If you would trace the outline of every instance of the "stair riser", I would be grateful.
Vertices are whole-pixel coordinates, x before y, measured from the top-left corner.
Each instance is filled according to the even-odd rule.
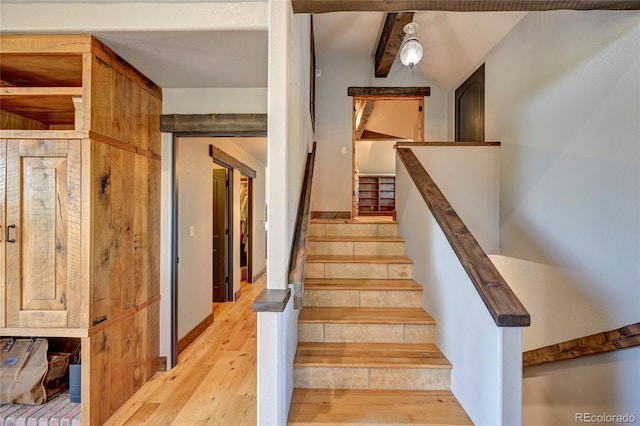
[[[361,290],[315,290],[305,289],[304,294],[304,306],[309,307],[357,307],[380,308],[420,308],[422,305],[422,291],[409,291]]]
[[[328,389],[358,389],[381,390],[450,390],[450,369],[444,368],[362,368],[328,367],[294,367],[294,387],[299,388]]]
[[[323,241],[311,241],[307,243],[308,255],[369,255],[392,256],[404,256],[405,252],[404,248],[405,244],[402,242],[348,242]]]
[[[309,228],[309,236],[328,237],[353,237],[357,236],[362,237],[394,237],[398,235],[398,225],[394,223],[386,224],[349,223],[347,224],[332,224],[310,223]]]
[[[305,278],[328,279],[412,279],[412,264],[402,263],[397,264],[393,263],[317,263],[313,262],[306,265],[305,270]]]
[[[298,323],[299,342],[325,342],[348,343],[435,343],[435,325],[414,324],[351,324],[329,323]]]

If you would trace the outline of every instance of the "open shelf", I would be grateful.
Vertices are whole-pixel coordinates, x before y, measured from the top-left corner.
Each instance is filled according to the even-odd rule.
[[[358,215],[366,216],[367,215],[385,215],[392,214],[395,210],[395,176],[364,175],[360,175],[358,181]]]
[[[50,130],[57,129],[74,130],[81,122],[81,102],[83,94],[83,58],[81,54],[53,54],[49,55],[16,53],[3,53],[0,59],[0,91],[1,129],[6,130]]]

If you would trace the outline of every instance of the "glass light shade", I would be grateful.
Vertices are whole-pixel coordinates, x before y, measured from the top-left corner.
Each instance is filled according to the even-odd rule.
[[[400,53],[400,57],[402,64],[411,68],[422,59],[423,49],[418,39],[414,37],[406,39],[403,44]]]

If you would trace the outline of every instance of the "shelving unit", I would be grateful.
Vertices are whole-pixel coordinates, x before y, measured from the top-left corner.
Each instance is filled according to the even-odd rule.
[[[162,99],[161,89],[90,35],[2,35],[0,41],[0,236],[0,258],[6,261],[0,265],[0,336],[32,336],[53,339],[79,338],[82,349],[82,425],[103,424],[115,410],[156,373],[159,350],[159,302],[160,118]]]
[[[358,215],[362,216],[385,215],[393,215],[395,211],[395,177],[382,175],[359,175],[358,191],[359,195],[358,200]]]

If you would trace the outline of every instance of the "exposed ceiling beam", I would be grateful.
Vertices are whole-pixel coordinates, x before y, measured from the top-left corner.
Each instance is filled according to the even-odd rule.
[[[388,74],[400,48],[404,37],[404,26],[412,21],[415,12],[401,12],[397,13],[387,13],[385,21],[375,53],[374,57],[375,67],[375,77],[380,78],[385,78]]]
[[[640,9],[640,0],[395,0],[391,1],[373,0],[292,0],[294,13],[323,13],[345,11],[374,11],[385,12],[416,11],[429,10],[463,12],[498,11],[543,11],[564,9],[573,10],[635,10]]]
[[[361,100],[357,113],[358,120],[357,121],[356,134],[355,136],[356,140],[361,139],[366,127],[366,125],[371,115],[373,108],[375,104],[375,100],[371,99]]]

